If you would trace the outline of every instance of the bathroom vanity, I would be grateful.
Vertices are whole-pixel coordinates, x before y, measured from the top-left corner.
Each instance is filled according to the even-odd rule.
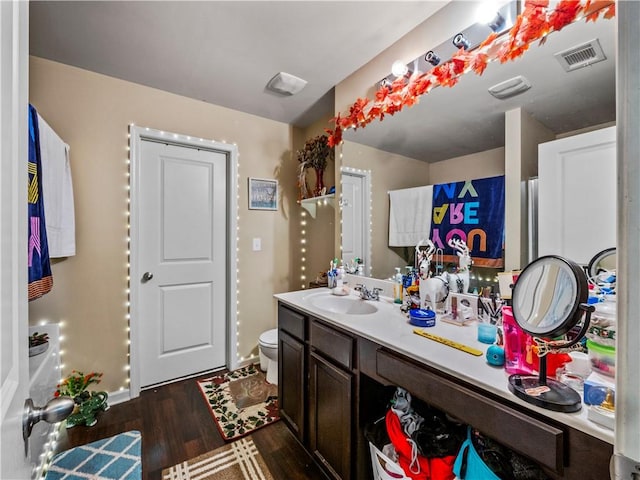
[[[279,395],[281,416],[298,439],[333,478],[346,480],[371,478],[369,449],[363,433],[366,427],[383,416],[396,385],[405,388],[416,398],[429,404],[476,428],[486,435],[540,464],[551,478],[604,480],[609,477],[609,460],[613,452],[614,433],[587,420],[586,405],[577,413],[561,413],[543,409],[523,401],[508,391],[508,374],[503,369],[487,365],[484,356],[475,356],[416,335],[398,305],[385,301],[364,301],[353,295],[338,297],[325,288],[278,294],[279,362]],[[429,332],[484,351],[488,346],[477,342],[475,326],[459,326],[438,322]]]

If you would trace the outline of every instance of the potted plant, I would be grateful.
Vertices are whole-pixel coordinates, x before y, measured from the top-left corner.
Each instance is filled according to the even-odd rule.
[[[297,151],[297,157],[300,164],[299,169],[299,184],[302,198],[306,198],[307,189],[305,175],[307,168],[314,168],[316,175],[316,187],[314,193],[316,197],[323,193],[324,186],[323,181],[323,173],[327,165],[328,160],[334,160],[334,148],[330,147],[328,143],[328,137],[325,135],[320,135],[306,141],[303,149]]]
[[[79,425],[94,426],[97,422],[96,414],[100,411],[106,411],[109,407],[107,402],[108,394],[103,391],[87,391],[89,385],[100,383],[103,373],[92,372],[86,375],[82,372],[73,370],[71,374],[59,384],[54,397],[65,396],[72,397],[76,405],[74,411],[66,420],[67,429]]]
[[[49,345],[49,334],[45,333],[34,332],[33,334],[29,336],[29,357],[31,357],[42,353],[46,351]]]

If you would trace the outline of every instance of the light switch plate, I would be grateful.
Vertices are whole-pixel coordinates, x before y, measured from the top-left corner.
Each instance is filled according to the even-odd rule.
[[[261,251],[261,238],[253,238],[253,251]]]

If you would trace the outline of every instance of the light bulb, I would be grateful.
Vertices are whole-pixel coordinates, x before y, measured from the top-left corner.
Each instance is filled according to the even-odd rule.
[[[397,60],[392,64],[392,68],[391,70],[393,75],[397,77],[401,77],[407,74],[408,70],[408,68],[406,64],[399,60]]]

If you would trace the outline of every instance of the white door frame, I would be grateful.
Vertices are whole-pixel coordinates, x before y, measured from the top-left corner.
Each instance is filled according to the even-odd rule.
[[[350,167],[342,166],[340,170],[342,175],[348,175],[363,178],[363,184],[361,201],[364,208],[363,222],[364,236],[364,247],[365,251],[364,255],[365,271],[365,276],[372,276],[372,241],[371,237],[372,233],[372,213],[371,180],[372,170],[364,170]],[[342,215],[340,215],[341,221],[341,235],[340,233],[341,243],[340,248],[342,251]],[[342,210],[342,197],[340,200],[340,210]]]
[[[0,41],[1,57],[0,100],[3,107],[0,120],[0,239],[0,265],[2,274],[0,278],[1,339],[0,376],[0,469],[0,478],[29,478],[38,466],[40,452],[31,452],[34,470],[25,454],[21,424],[25,400],[29,395],[29,369],[27,347],[28,326],[27,273],[27,198],[28,118],[28,71],[29,7],[27,1],[0,2]]]
[[[131,282],[131,278],[137,279],[142,275],[139,263],[139,243],[140,233],[139,220],[140,216],[139,205],[141,150],[141,141],[146,140],[184,147],[212,151],[225,154],[227,162],[227,197],[226,232],[227,246],[226,250],[227,266],[226,329],[227,333],[226,350],[226,367],[231,370],[238,368],[237,351],[237,240],[238,191],[237,160],[238,154],[236,145],[171,133],[149,128],[130,125],[130,190],[129,221],[130,235],[129,284],[130,372],[130,394],[132,399],[140,395],[140,342],[144,341],[139,330],[139,282]]]

